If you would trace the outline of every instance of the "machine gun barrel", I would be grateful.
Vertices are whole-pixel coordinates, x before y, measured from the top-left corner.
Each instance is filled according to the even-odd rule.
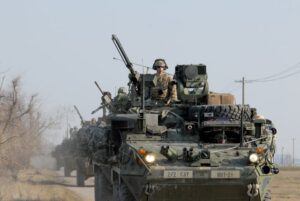
[[[103,96],[104,94],[102,90],[97,82],[98,81],[94,81],[95,84],[101,93]]]
[[[83,118],[78,109],[74,104],[74,108],[79,116],[81,120],[81,123],[85,123],[84,122]]]
[[[102,105],[100,106],[91,112],[91,114],[94,114],[103,108],[105,107]]]
[[[94,81],[95,84],[101,93],[103,97],[104,95],[105,97],[105,94],[102,90],[98,83],[96,82],[98,81]],[[111,97],[108,96],[106,97],[109,97],[110,101],[112,101]]]
[[[119,40],[116,35],[113,34],[112,36],[112,40],[120,55],[127,68],[128,68],[133,79],[134,79],[136,80],[133,80],[136,84],[137,79],[137,75],[135,74],[138,74],[134,71],[133,66],[133,65],[130,61],[128,57]]]

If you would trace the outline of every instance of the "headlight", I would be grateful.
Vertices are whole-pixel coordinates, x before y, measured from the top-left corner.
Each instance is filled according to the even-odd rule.
[[[155,157],[154,154],[149,153],[149,154],[146,155],[145,158],[144,158],[147,163],[153,163],[155,161]]]
[[[256,153],[252,153],[251,155],[250,153],[249,160],[251,163],[256,163],[258,160],[258,155]]]

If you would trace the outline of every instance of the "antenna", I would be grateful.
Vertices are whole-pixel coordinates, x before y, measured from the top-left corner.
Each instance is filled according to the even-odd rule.
[[[147,74],[148,72],[148,70],[151,69],[149,66],[146,66],[142,64],[134,63],[136,62],[130,62],[133,64],[137,66],[142,67],[147,69]],[[113,60],[123,61],[122,60],[122,59],[114,57],[113,56]],[[143,62],[142,61],[142,63],[143,63]]]
[[[145,89],[144,80],[145,74],[142,74],[140,78],[143,80],[141,80],[142,82],[142,96],[140,100],[141,102],[141,106],[140,108],[138,120],[139,132],[144,133],[146,133],[146,129],[145,114],[145,101],[144,103],[145,95]]]

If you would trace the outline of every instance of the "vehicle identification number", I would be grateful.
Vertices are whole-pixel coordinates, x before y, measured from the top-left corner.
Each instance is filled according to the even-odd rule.
[[[182,170],[178,171],[172,170],[173,171],[169,170],[165,170],[164,173],[164,178],[171,178],[175,179],[179,178],[177,179],[184,178],[193,178],[193,171],[180,171]]]
[[[240,171],[236,170],[226,171],[222,171],[215,170],[211,171],[211,178],[223,179],[227,179],[227,178],[229,179],[240,178]]]

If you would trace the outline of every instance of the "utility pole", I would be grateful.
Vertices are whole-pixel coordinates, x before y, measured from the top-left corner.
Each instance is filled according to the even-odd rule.
[[[240,132],[240,147],[243,147],[244,145],[244,125],[243,121],[244,113],[245,95],[245,78],[243,77],[241,78],[243,79],[235,82],[242,82],[242,105],[241,118],[241,122],[240,127],[241,125]]]
[[[295,164],[295,152],[294,154],[295,148],[294,150],[295,146],[294,148],[295,138],[292,138],[292,165],[294,168]]]
[[[281,163],[283,167],[284,165],[284,147],[282,147],[281,150]]]
[[[245,99],[245,79],[246,78],[242,77],[242,105],[244,109]]]
[[[242,80],[238,80],[234,82],[241,83],[242,83],[242,105],[244,108],[245,100],[245,84],[246,80],[245,82],[245,77],[242,77]]]

